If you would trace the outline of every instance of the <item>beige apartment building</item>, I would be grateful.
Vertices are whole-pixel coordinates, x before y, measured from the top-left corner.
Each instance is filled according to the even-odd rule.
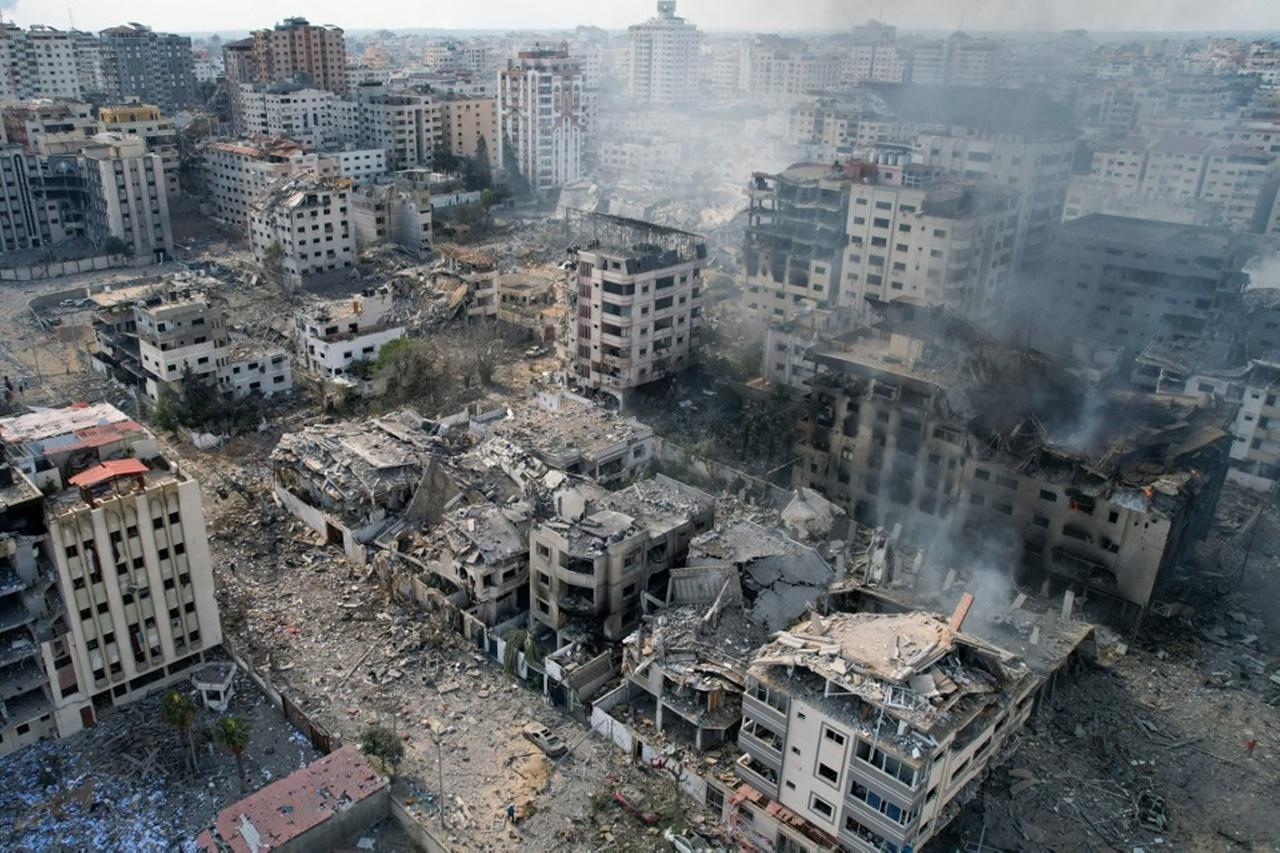
[[[26,515],[24,535],[0,538],[0,553],[23,585],[24,611],[1,610],[0,698],[7,712],[0,733],[0,753],[8,753],[41,737],[66,737],[94,724],[99,715],[184,677],[221,639],[199,484],[159,457],[155,436],[110,405],[44,411],[0,420],[7,461],[0,474],[0,486],[10,497],[23,490],[38,502],[19,501]],[[0,609],[14,600],[0,592]],[[6,516],[18,505],[8,502]]]
[[[249,229],[255,260],[266,269],[275,271],[287,287],[300,288],[327,283],[348,275],[354,260],[355,244],[351,221],[351,181],[344,178],[320,178],[305,174],[278,180],[267,187],[250,204]]]
[[[161,261],[171,257],[173,247],[164,164],[160,154],[148,152],[143,139],[115,134],[102,133],[83,148],[81,157],[89,203],[85,216],[87,236],[100,245],[111,236],[119,239],[133,256]]]
[[[176,128],[172,119],[163,116],[158,106],[138,102],[100,107],[98,113],[100,127],[103,131],[142,139],[148,151],[160,156],[164,168],[166,189],[171,198],[180,194],[179,175],[179,160]]]
[[[576,376],[580,385],[603,390],[622,398],[628,390],[679,372],[691,363],[701,315],[703,296],[702,272],[707,262],[706,242],[699,235],[622,218],[572,211],[568,213],[583,247],[576,252]]]
[[[439,103],[440,133],[445,148],[454,155],[476,160],[483,158],[490,165],[497,165],[498,155],[497,101],[492,98],[458,97],[446,97]]]

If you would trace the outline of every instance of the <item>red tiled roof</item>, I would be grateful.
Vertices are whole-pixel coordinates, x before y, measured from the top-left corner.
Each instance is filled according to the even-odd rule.
[[[86,487],[96,485],[123,476],[146,473],[150,470],[144,463],[132,458],[112,460],[100,464],[70,478],[70,484],[74,486]]]
[[[387,780],[374,771],[355,747],[345,746],[277,781],[219,812],[214,822],[214,831],[206,830],[196,839],[197,850],[210,852],[228,849],[241,853],[251,853],[254,849],[245,837],[245,829],[256,841],[258,850],[275,848],[319,825],[340,811],[377,793],[388,785]],[[213,840],[216,830],[221,846]]]

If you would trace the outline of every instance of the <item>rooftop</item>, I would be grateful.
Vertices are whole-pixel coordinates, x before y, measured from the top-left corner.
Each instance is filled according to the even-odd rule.
[[[386,779],[374,772],[356,748],[348,744],[220,811],[214,820],[213,829],[201,833],[196,842],[199,850],[217,853],[228,849],[237,853],[253,853],[282,846],[354,805],[382,791],[389,784]]]
[[[899,747],[927,747],[967,724],[990,702],[1024,680],[1034,677],[1028,667],[1012,654],[956,630],[934,615],[918,612],[898,614],[838,613],[825,617],[815,615],[778,634],[772,642],[761,648],[751,663],[752,674],[844,718],[861,728],[870,725],[859,708],[864,703],[880,710],[882,716],[905,722],[917,735],[898,735]]]
[[[543,394],[533,400],[514,405],[506,410],[506,417],[488,423],[484,427],[495,435],[513,442],[537,456],[546,464],[556,467],[573,464],[579,455],[589,461],[597,461],[608,452],[619,449],[626,450],[634,443],[647,440],[653,436],[653,430],[632,417],[625,417],[576,395],[563,392],[559,394]]]

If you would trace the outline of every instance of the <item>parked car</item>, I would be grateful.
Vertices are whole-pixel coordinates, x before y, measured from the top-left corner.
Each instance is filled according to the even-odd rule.
[[[525,725],[522,730],[523,736],[544,752],[549,757],[554,759],[562,756],[568,752],[568,748],[562,739],[542,723],[532,722]]]
[[[633,788],[624,787],[615,791],[614,800],[626,811],[646,825],[654,825],[658,819],[657,814],[650,809],[648,800],[641,792]]]

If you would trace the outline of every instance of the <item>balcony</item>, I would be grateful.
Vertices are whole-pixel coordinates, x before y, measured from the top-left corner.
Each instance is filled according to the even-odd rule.
[[[778,774],[773,770],[754,758],[748,753],[744,753],[735,763],[735,772],[742,780],[772,799],[778,798]]]

